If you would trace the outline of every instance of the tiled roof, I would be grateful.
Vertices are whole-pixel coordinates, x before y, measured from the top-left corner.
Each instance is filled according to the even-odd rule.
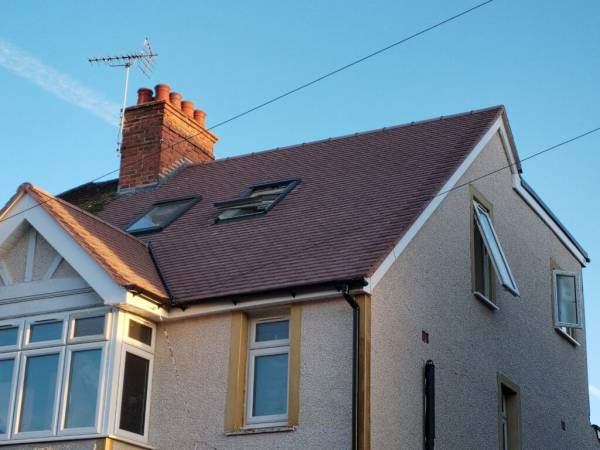
[[[177,303],[305,285],[368,277],[416,219],[488,129],[503,112],[502,106],[469,113],[232,158],[188,166],[159,187],[118,196],[107,204],[97,216],[121,229],[143,214],[157,201],[198,195],[201,200],[161,232],[139,236],[140,240],[150,242],[161,274]],[[250,187],[258,183],[298,177],[302,181],[266,215],[215,224],[217,213],[214,203],[235,198]],[[76,222],[95,236],[96,245],[101,246],[118,238],[118,264],[124,266],[130,275],[140,277],[159,290],[158,278],[146,257],[140,260],[138,254],[147,255],[136,240],[126,238],[105,225],[99,227],[91,217],[78,214]],[[107,265],[111,264],[110,252],[117,251],[112,244],[103,257]],[[62,203],[55,203],[68,220],[74,220]]]
[[[108,223],[30,184],[26,183],[19,188],[29,194],[47,211],[56,219],[59,223],[104,269],[117,283],[129,289],[135,289],[148,294],[160,300],[168,300],[168,295],[153,261],[148,246],[143,242]]]

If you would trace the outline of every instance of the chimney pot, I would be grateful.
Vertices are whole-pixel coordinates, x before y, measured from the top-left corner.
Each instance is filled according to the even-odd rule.
[[[202,110],[195,110],[194,113],[194,120],[196,120],[200,125],[204,127],[205,125],[206,112]]]
[[[181,109],[184,114],[185,115],[190,118],[194,118],[194,103],[190,101],[185,100],[181,102]]]
[[[169,95],[169,101],[176,109],[181,110],[181,98],[182,100],[181,94],[175,92],[171,92]]]
[[[169,85],[165,84],[159,84],[155,86],[155,91],[156,95],[155,96],[156,100],[163,101],[168,101],[169,99],[169,95],[170,89]]]
[[[147,88],[141,88],[139,89],[138,90],[138,96],[137,105],[139,105],[148,102],[152,100],[152,95],[153,93],[151,89]]]

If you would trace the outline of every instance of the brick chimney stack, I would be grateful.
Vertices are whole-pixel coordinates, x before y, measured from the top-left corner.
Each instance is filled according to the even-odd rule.
[[[119,191],[123,192],[157,184],[163,178],[184,164],[205,161],[214,159],[213,147],[218,138],[205,128],[206,113],[201,110],[194,110],[194,102],[183,100],[180,94],[171,91],[167,84],[158,84],[154,92],[147,88],[138,89],[137,105],[126,108],[123,133],[119,182]]]

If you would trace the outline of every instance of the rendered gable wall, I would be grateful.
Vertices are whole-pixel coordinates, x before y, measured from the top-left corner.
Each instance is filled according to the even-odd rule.
[[[26,221],[23,221],[0,246],[0,278],[3,282],[0,286],[0,320],[21,315],[54,312],[62,309],[87,307],[103,304],[101,300],[68,262],[47,242],[45,238]]]
[[[372,448],[423,448],[423,367],[430,358],[436,366],[436,448],[499,448],[497,374],[501,373],[519,386],[521,391],[522,448],[597,448],[589,422],[585,335],[579,332],[580,347],[575,347],[553,329],[551,281],[551,258],[565,270],[580,272],[581,265],[512,189],[510,170],[505,170],[474,183],[474,187],[492,203],[494,224],[521,293],[521,298],[515,298],[496,283],[498,311],[493,312],[471,294],[470,228],[471,214],[471,193],[468,186],[451,192],[417,234],[374,290],[372,301]],[[500,139],[496,134],[458,183],[460,184],[506,165],[507,161]],[[429,345],[422,341],[422,330],[429,332]],[[561,420],[565,421],[566,431],[561,430]]]

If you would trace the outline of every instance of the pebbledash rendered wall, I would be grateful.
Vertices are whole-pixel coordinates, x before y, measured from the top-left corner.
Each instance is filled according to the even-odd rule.
[[[302,308],[300,390],[300,422],[296,431],[234,436],[224,435],[224,422],[228,375],[231,318],[229,314],[158,324],[153,376],[149,443],[159,450],[174,450],[237,449],[252,450],[311,449],[348,450],[351,446],[352,311],[344,299],[304,304]]]
[[[521,293],[518,299],[496,284],[498,311],[491,311],[471,294],[470,225],[472,218],[470,188],[461,188],[449,194],[398,259],[376,288],[372,300],[372,449],[421,449],[423,444],[423,367],[428,358],[436,365],[436,449],[498,449],[498,372],[521,387],[522,449],[579,449],[600,448],[590,426],[585,337],[583,332],[577,333],[581,347],[575,347],[553,329],[551,258],[564,270],[580,271],[580,265],[549,229],[513,190],[509,171],[505,170],[474,183],[474,187],[492,204],[494,225]],[[508,164],[499,139],[496,135],[481,153],[459,184]],[[429,332],[429,345],[422,341],[422,330]],[[561,430],[561,421],[565,421],[566,431]]]

